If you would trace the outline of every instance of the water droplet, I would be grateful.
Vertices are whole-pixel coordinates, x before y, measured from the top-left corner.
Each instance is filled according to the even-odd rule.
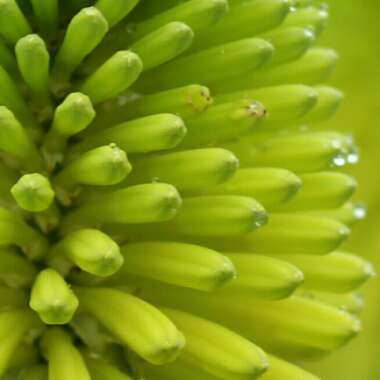
[[[359,161],[359,153],[357,149],[354,149],[350,151],[347,157],[347,162],[350,164],[357,164]]]
[[[343,167],[346,163],[346,159],[343,155],[339,154],[334,157],[332,161],[332,166],[335,167]]]
[[[365,218],[367,213],[367,211],[365,205],[361,203],[354,205],[354,214],[355,218],[359,219],[360,220]]]

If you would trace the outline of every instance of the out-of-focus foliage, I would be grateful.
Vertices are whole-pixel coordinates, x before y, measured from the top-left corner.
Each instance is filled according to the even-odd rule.
[[[374,263],[378,273],[380,269],[380,77],[380,45],[379,41],[380,31],[380,0],[329,0],[331,19],[321,44],[332,46],[340,52],[340,64],[334,76],[334,83],[345,92],[346,98],[337,116],[331,122],[335,128],[353,131],[361,149],[361,163],[354,168],[354,173],[360,185],[357,197],[368,205],[368,217],[357,228],[357,232],[348,243],[351,247]],[[310,365],[315,373],[319,374],[323,380],[380,380],[380,346],[379,342],[380,330],[380,276],[365,287],[366,299],[366,306],[363,317],[363,333],[348,346],[320,362]]]

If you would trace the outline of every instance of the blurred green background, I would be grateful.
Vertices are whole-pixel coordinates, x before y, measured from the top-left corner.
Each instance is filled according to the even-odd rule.
[[[340,53],[340,61],[331,83],[343,90],[346,96],[344,102],[335,118],[328,123],[331,128],[352,131],[359,145],[361,153],[361,163],[352,169],[360,185],[356,198],[365,202],[368,207],[368,218],[356,226],[354,233],[349,242],[347,248],[362,255],[373,262],[379,275],[365,287],[366,304],[363,314],[363,330],[360,336],[354,340],[346,347],[319,362],[309,364],[308,368],[325,380],[380,380],[380,374],[380,178],[380,0],[329,0],[330,20],[320,44],[333,47]]]

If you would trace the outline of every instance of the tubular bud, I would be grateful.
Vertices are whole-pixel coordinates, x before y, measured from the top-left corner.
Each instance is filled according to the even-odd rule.
[[[288,211],[293,210],[306,210],[336,208],[340,207],[347,201],[348,201],[356,189],[357,183],[354,178],[346,174],[337,172],[319,172],[317,173],[308,173],[300,175],[303,186],[294,198],[293,198],[279,209]]]
[[[39,273],[34,283],[29,304],[32,309],[37,312],[43,322],[49,325],[60,325],[68,323],[72,318],[79,304],[78,299],[60,274],[52,269],[45,269]]]
[[[43,169],[43,163],[41,157],[34,144],[31,140],[26,131],[10,110],[6,107],[0,105],[0,149],[4,151],[18,160],[20,166],[27,170],[39,170]]]
[[[52,38],[56,33],[58,29],[58,23],[59,11],[58,0],[31,0],[32,5],[34,13],[37,19],[38,24],[42,31],[48,38]]]
[[[227,77],[233,77],[237,73],[250,71],[255,69],[264,63],[273,52],[273,48],[269,43],[261,39],[255,38],[250,38],[236,41],[223,45],[189,55],[159,67],[145,74],[137,83],[137,88],[142,91],[150,93],[159,90],[163,90],[198,82],[208,85],[220,81],[225,81]]]
[[[196,197],[185,198],[183,204],[176,217],[170,222],[170,228],[174,228],[175,231],[181,235],[196,236],[234,236],[243,234],[259,228],[267,223],[267,215],[264,209],[255,199],[241,196],[200,196]]]
[[[144,70],[149,70],[171,60],[182,53],[189,48],[194,38],[194,34],[191,28],[185,24],[180,22],[171,22],[151,33],[135,43],[131,46],[131,50],[137,54],[142,59]]]
[[[204,193],[211,195],[239,195],[251,197],[256,199],[266,208],[276,207],[281,204],[287,202],[295,196],[302,187],[302,183],[301,179],[291,172],[285,169],[269,168],[244,168],[238,169],[234,176],[227,181],[216,186],[205,189]]]
[[[22,248],[23,252],[31,259],[34,260],[39,259],[45,255],[48,248],[48,243],[46,238],[36,230],[25,223],[19,216],[8,210],[0,207],[0,245],[7,245],[14,244]]]
[[[45,333],[42,340],[42,346],[46,357],[48,361],[48,374],[49,380],[64,380],[68,378],[80,380],[91,380],[91,378],[82,356],[73,344],[71,336],[61,328],[50,328]],[[66,358],[63,362],[62,358]]]
[[[212,104],[213,100],[211,96],[210,91],[207,87],[199,85],[190,85],[149,95],[142,97],[132,98],[125,104],[117,105],[109,110],[99,112],[95,121],[90,130],[94,127],[98,129],[125,121],[140,117],[157,114],[164,112],[169,112],[172,114],[178,115],[185,120],[204,112]]]
[[[126,50],[117,52],[84,81],[79,87],[79,91],[89,96],[93,104],[97,104],[105,101],[118,95],[129,87],[138,77],[142,71],[143,65],[141,59],[134,53]]]
[[[0,338],[1,342],[0,349],[0,376],[3,376],[11,363],[11,359],[26,334],[37,327],[39,327],[39,324],[32,312],[24,309],[19,309],[17,310],[0,312]]]
[[[230,282],[220,290],[220,297],[224,294],[229,294],[238,297],[242,294],[248,294],[256,298],[274,300],[286,298],[290,296],[295,290],[299,286],[304,282],[304,275],[300,269],[284,260],[280,260],[276,258],[254,254],[236,253],[224,254],[229,258],[236,267],[238,275],[236,279]]]
[[[53,67],[53,77],[56,82],[57,91],[61,91],[60,87],[66,85],[70,78],[71,73],[75,70],[87,55],[98,45],[105,35],[108,30],[108,23],[100,11],[93,6],[88,8],[84,8],[73,18],[68,26],[63,43],[60,47]]]
[[[315,40],[315,35],[310,29],[298,27],[282,27],[278,29],[267,33],[261,36],[263,38],[268,40],[274,47],[274,55],[268,63],[268,65],[273,66],[299,59],[310,47]]]
[[[48,103],[49,101],[49,72],[50,56],[44,41],[36,34],[30,34],[18,40],[15,49],[18,66],[25,81],[35,96],[36,96]]]
[[[213,145],[217,143],[233,140],[245,135],[251,133],[257,129],[266,115],[266,108],[262,103],[248,98],[246,98],[216,105],[211,107],[203,113],[196,116],[186,121],[188,132],[183,142],[179,147],[190,148]]]
[[[93,149],[83,154],[63,168],[57,175],[54,180],[54,184],[57,189],[57,194],[60,198],[61,202],[65,204],[70,204],[70,196],[75,193],[76,188],[81,185],[108,186],[117,184],[124,180],[128,175],[132,168],[125,153],[114,144],[109,145]]]
[[[28,34],[31,33],[31,29],[23,13],[20,9],[16,1],[17,0],[2,0],[0,3],[0,35],[10,44],[14,45],[19,39]]]
[[[307,7],[301,8],[293,12],[291,12],[282,25],[287,27],[291,26],[302,27],[310,29],[317,35],[318,35],[322,32],[326,25],[329,17],[328,12],[322,8]]]
[[[77,209],[70,212],[64,216],[61,226],[61,232],[67,232],[80,225],[90,225],[119,223],[124,224],[133,224],[148,223],[171,220],[174,217],[182,203],[181,199],[177,191],[173,186],[165,184],[156,184],[139,185],[105,193],[96,198],[85,203]]]
[[[125,273],[129,273],[153,279],[175,285],[187,287],[204,291],[211,291],[223,286],[236,276],[236,272],[232,263],[228,258],[215,251],[199,246],[188,244],[172,242],[156,241],[131,244],[123,246],[121,251],[124,258],[124,264],[121,271],[121,276]]]
[[[152,180],[173,184],[179,191],[193,191],[201,189],[206,189],[212,186],[226,181],[233,176],[239,165],[237,158],[231,153],[226,150],[218,148],[209,148],[171,153],[139,161],[134,166],[134,171],[128,179],[128,183],[139,183],[148,182]]]
[[[225,0],[193,0],[189,2],[182,3],[177,6],[172,8],[138,24],[132,36],[132,40],[137,40],[159,28],[170,22],[177,21],[185,23],[196,33],[215,23],[224,16],[228,9],[228,2]]]
[[[48,179],[44,176],[37,173],[23,175],[11,189],[11,192],[17,203],[22,209],[32,212],[41,212],[47,210],[51,205],[54,199],[55,194]]]
[[[95,5],[97,9],[99,9],[106,19],[108,23],[109,27],[111,27],[118,23],[130,13],[139,2],[141,0],[98,0]]]
[[[33,281],[37,272],[36,267],[26,259],[21,256],[17,253],[8,248],[0,248],[0,277],[2,281],[12,288],[16,288],[25,286],[30,285]]]
[[[288,380],[322,380],[317,377],[301,368],[271,355],[268,355],[270,365],[268,371],[260,378],[263,380],[280,380],[281,378],[285,378]]]
[[[285,256],[284,258],[295,265],[302,270],[305,275],[305,280],[303,287],[307,289],[337,293],[343,293],[350,292],[357,289],[369,279],[375,275],[375,270],[371,264],[360,257],[352,254],[341,252],[333,252],[326,256],[320,257],[312,257],[299,255],[295,256]]]
[[[117,272],[123,264],[124,259],[117,244],[109,237],[101,231],[93,229],[83,229],[71,233],[53,247],[53,251],[54,255],[64,255],[72,261],[76,265],[84,271],[98,276],[105,277]]]
[[[205,319],[173,309],[163,308],[163,312],[172,320],[184,334],[186,339],[186,345],[182,354],[183,359],[200,367],[207,372],[211,374],[225,379],[244,380],[257,377],[264,373],[267,369],[269,365],[265,353],[259,348],[252,343],[233,332],[217,324]]]
[[[173,361],[179,354],[185,343],[184,338],[171,321],[163,314],[158,310],[149,304],[130,294],[111,288],[74,288],[79,297],[82,306],[89,311],[109,330],[131,349],[136,352],[147,361],[154,364],[162,364]],[[115,315],[119,315],[116,320]]]
[[[266,116],[262,123],[264,129],[273,128],[283,128],[284,124],[290,123],[294,123],[312,110],[317,102],[318,94],[314,88],[302,85],[282,85],[280,86],[268,87],[260,89],[229,93],[216,97],[216,102],[224,102],[239,98],[255,99],[264,105],[266,110]]]
[[[238,143],[228,145],[228,149],[235,153],[239,159],[242,167],[272,166],[277,167],[282,167],[297,173],[317,172],[332,168],[339,168],[345,166],[348,162],[351,150],[354,154],[355,146],[352,141],[348,141],[345,135],[339,133],[319,132],[305,132],[307,133],[293,134],[275,137],[256,144],[247,139]]]
[[[158,114],[156,115],[148,116],[119,124],[115,126],[91,134],[82,141],[76,145],[68,152],[69,158],[77,154],[102,145],[114,143],[129,154],[138,153],[145,153],[170,149],[176,147],[186,135],[186,128],[181,118],[171,114]]]
[[[201,33],[197,37],[194,49],[199,50],[212,46],[219,45],[223,43],[253,36],[274,28],[282,23],[289,11],[289,2],[282,0],[250,0],[242,2],[231,2],[231,7],[228,13],[223,17],[221,21],[210,30],[205,30]]]
[[[115,366],[111,365],[105,361],[93,358],[89,356],[85,356],[85,361],[91,375],[91,380],[132,380],[132,378],[125,373],[120,370]]]

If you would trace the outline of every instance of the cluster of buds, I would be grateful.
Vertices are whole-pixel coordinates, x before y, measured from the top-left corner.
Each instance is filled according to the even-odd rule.
[[[349,135],[320,127],[337,109],[343,93],[323,84],[338,60],[335,51],[316,45],[328,17],[327,9],[306,0],[0,0],[0,378],[26,380],[280,380],[317,380],[315,376],[295,365],[295,361],[321,356],[347,343],[360,329],[361,285],[374,274],[372,266],[360,257],[339,249],[356,221],[364,217],[363,207],[350,201],[357,182],[342,169],[358,162],[357,148]]]

